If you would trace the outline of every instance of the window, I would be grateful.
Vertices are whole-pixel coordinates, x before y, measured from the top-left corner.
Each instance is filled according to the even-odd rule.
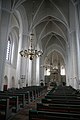
[[[6,60],[10,62],[11,50],[11,41],[9,36],[7,44],[7,51],[6,56]]]
[[[50,69],[48,68],[49,69],[44,69],[44,75],[45,75],[49,76],[50,74]]]
[[[50,74],[50,69],[47,69],[47,76],[51,75]]]
[[[65,75],[65,70],[64,66],[61,66],[61,75]]]

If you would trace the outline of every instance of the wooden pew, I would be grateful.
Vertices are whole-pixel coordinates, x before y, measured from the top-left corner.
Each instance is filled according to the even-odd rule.
[[[9,96],[14,96],[12,97],[18,96],[18,102],[21,107],[24,107],[26,105],[25,100],[25,94],[20,92],[2,92],[4,93],[0,93],[0,95]]]
[[[79,99],[80,97],[80,96],[72,95],[65,95],[67,94],[63,95],[59,95],[49,94],[51,95],[46,95],[45,98],[57,98],[61,99],[59,98],[64,99],[72,99],[70,98],[75,99]]]
[[[28,103],[33,101],[42,94],[44,94],[42,93],[46,91],[46,87],[44,86],[45,87],[37,86],[27,86],[29,87],[20,88],[22,89],[17,89],[15,92],[23,94],[23,93],[26,94],[27,92],[27,95],[25,95],[27,99],[30,99],[26,101],[28,101]]]
[[[71,87],[65,87],[67,86],[63,87],[60,86],[55,89],[51,90],[51,92],[49,92],[47,96],[43,99],[42,98],[42,103],[37,103],[37,110],[30,110],[29,113],[29,120],[79,120],[80,118],[80,100],[79,95],[78,97],[75,93],[76,90]]]
[[[4,97],[6,98],[0,96],[0,120],[9,120],[7,119],[11,117],[12,110],[12,106],[10,104],[10,99],[8,97]]]
[[[49,104],[37,103],[37,110],[39,111],[43,111],[56,112],[62,112],[73,113],[80,114],[80,105],[74,105],[60,104],[50,104],[52,105]]]
[[[45,98],[41,100],[42,102],[42,103],[55,104],[71,104],[80,105],[80,100],[74,99],[47,99]]]
[[[18,112],[20,108],[21,103],[19,103],[19,97],[17,95],[9,94],[11,95],[7,94],[3,93],[4,94],[0,94],[0,97],[3,98],[9,98],[9,103],[12,107],[12,112]]]
[[[13,94],[15,94],[13,95],[20,94],[18,95],[19,97],[21,93],[22,94],[24,95],[22,95],[23,97],[22,96],[23,100],[21,101],[24,101],[23,106],[26,104],[30,103],[30,92],[25,89],[16,89],[18,90],[7,92]]]
[[[59,86],[54,89],[54,87],[49,93],[48,91],[48,95],[52,95],[52,93],[55,97],[55,95],[58,96],[63,95],[61,96],[68,95],[66,96],[71,96],[75,95],[73,96],[78,95],[75,93],[78,93],[76,89],[75,89],[70,86]]]
[[[10,100],[9,103],[12,107],[12,111],[14,112],[18,112],[21,106],[21,103],[23,107],[24,107],[26,103],[26,98],[28,100],[28,104],[31,100],[31,96],[33,101],[33,99],[36,99],[38,93],[40,93],[42,89],[43,90],[46,88],[36,87],[31,87],[33,88],[30,87],[26,88],[13,90],[5,91],[1,92],[3,91],[0,91],[0,96],[6,97],[4,96],[9,97]],[[32,92],[30,96],[30,94],[31,90]],[[39,88],[39,92],[38,91]]]
[[[14,97],[18,96],[18,101],[17,101],[20,109],[20,107],[24,107],[26,105],[25,100],[25,94],[17,93],[12,94],[14,93],[8,93],[9,96],[16,96]]]
[[[29,110],[29,120],[80,120],[80,115],[79,114],[77,115],[78,114],[67,113],[53,112],[41,111],[33,110]]]

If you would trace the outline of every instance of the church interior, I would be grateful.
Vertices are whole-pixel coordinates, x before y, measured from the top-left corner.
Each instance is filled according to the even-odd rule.
[[[25,115],[28,111],[28,119],[26,115],[24,119],[25,120],[79,120],[80,118],[80,0],[0,0],[0,120],[23,120],[23,115],[21,118],[15,117],[20,111],[25,109]],[[31,105],[34,109],[30,108]],[[20,112],[24,114],[24,111]]]

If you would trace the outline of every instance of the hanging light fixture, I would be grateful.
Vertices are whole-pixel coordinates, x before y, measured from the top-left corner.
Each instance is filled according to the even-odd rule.
[[[31,29],[32,33],[30,35],[30,48],[28,49],[22,50],[19,52],[22,58],[23,57],[27,57],[28,59],[28,56],[30,60],[33,60],[34,57],[38,57],[42,56],[43,52],[44,51],[40,50],[34,49],[32,45],[34,33],[33,35],[33,21],[34,11],[33,9],[32,16],[32,31]],[[34,0],[33,2],[33,8],[34,6]]]
[[[29,49],[21,50],[20,53],[21,57],[29,57],[30,60],[33,60],[34,57],[38,57],[42,56],[43,53],[40,49],[39,51],[35,49],[33,49],[32,42],[34,34],[32,32],[30,42],[30,48]]]
[[[50,61],[47,55],[45,58],[45,64],[44,64],[40,66],[46,69],[46,70],[51,69],[52,65],[51,66]]]

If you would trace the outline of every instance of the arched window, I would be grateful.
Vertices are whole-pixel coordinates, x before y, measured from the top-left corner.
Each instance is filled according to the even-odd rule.
[[[11,49],[12,47],[10,37],[9,37],[7,42],[7,46],[6,59],[9,63],[11,59]]]
[[[50,69],[47,69],[47,76],[51,75],[50,74]]]
[[[4,85],[8,85],[8,78],[6,74],[4,77]]]
[[[65,75],[65,70],[64,66],[61,66],[61,75]]]
[[[49,76],[50,74],[50,68],[46,69],[45,67],[44,71],[44,75]]]
[[[13,75],[12,77],[12,81],[11,79],[12,85],[11,87],[14,88],[15,86],[15,79]]]

